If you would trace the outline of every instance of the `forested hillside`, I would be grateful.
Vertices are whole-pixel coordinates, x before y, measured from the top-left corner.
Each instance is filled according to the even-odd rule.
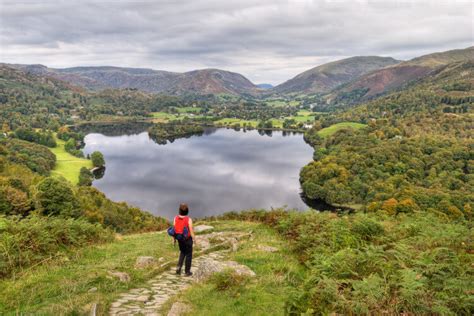
[[[145,116],[151,112],[158,111],[166,107],[179,105],[183,102],[176,97],[160,95],[153,95],[131,89],[119,90],[105,90],[93,93],[47,76],[31,74],[3,65],[0,69],[0,120],[4,131],[14,130],[20,127],[29,126],[35,128],[43,128],[55,130],[60,126],[67,124],[72,124],[79,120],[98,120],[119,119],[125,117],[136,117]]]
[[[368,123],[369,127],[359,130],[343,130],[325,139],[320,139],[317,135],[318,126],[307,132],[306,139],[315,146],[314,161],[302,169],[300,176],[304,192],[309,198],[321,198],[331,203],[346,204],[360,204],[367,212],[382,208],[393,214],[420,211],[442,213],[450,217],[464,217],[471,218],[474,199],[474,181],[472,177],[474,152],[473,134],[474,118],[473,114],[474,90],[474,64],[470,62],[450,64],[441,68],[435,73],[418,84],[407,89],[375,100],[344,112],[333,114],[332,119],[344,120],[349,118]]]

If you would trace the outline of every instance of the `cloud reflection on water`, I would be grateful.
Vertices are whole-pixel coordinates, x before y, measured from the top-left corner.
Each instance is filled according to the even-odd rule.
[[[281,132],[274,132],[272,137],[258,135],[258,131],[238,132],[231,130],[219,129],[213,133],[177,140],[166,145],[158,145],[148,138],[147,133],[110,137],[99,134],[89,134],[86,138],[85,154],[99,149],[105,156],[107,168],[104,178],[95,181],[94,185],[114,201],[124,201],[150,211],[155,214],[171,218],[180,202],[188,202],[194,217],[199,217],[216,214],[226,211],[253,208],[265,208],[287,206],[302,209],[307,208],[299,196],[300,188],[298,177],[300,168],[311,160],[312,150],[303,140],[301,135],[283,136]]]

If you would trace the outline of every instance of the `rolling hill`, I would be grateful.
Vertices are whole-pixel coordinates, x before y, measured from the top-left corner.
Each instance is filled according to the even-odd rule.
[[[335,103],[342,100],[346,103],[355,103],[369,99],[381,94],[401,88],[408,84],[426,77],[441,67],[454,62],[460,62],[474,60],[474,47],[470,47],[465,49],[452,50],[444,52],[431,54],[418,57],[411,60],[402,62],[398,64],[380,69],[367,73],[345,85],[339,87],[330,95],[330,99]]]
[[[272,89],[273,92],[280,93],[302,93],[306,94],[315,93],[326,93],[339,86],[367,73],[384,67],[396,64],[401,62],[390,57],[366,56],[358,56],[344,59],[324,64],[308,70],[281,84]]]
[[[101,67],[79,67],[59,69],[51,68],[41,65],[8,65],[34,74],[47,76],[64,81],[93,90],[100,90],[110,88],[130,88],[152,93],[159,93],[175,95],[190,94],[231,94],[235,95],[252,94],[257,93],[258,87],[243,76],[239,74],[227,71],[216,69],[206,69],[198,70],[182,73],[171,72],[140,68],[126,68],[105,66]]]

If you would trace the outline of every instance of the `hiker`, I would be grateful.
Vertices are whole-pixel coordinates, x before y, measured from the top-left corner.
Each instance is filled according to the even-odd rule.
[[[195,239],[192,220],[188,215],[189,211],[187,204],[182,203],[179,207],[179,215],[175,216],[174,221],[174,228],[176,234],[181,234],[185,237],[181,238],[176,238],[178,241],[180,252],[179,260],[177,265],[176,274],[180,275],[184,261],[185,267],[185,276],[192,276],[191,268],[193,247],[193,239]]]

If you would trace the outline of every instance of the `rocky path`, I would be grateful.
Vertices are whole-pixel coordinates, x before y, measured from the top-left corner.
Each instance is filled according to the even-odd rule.
[[[244,274],[255,277],[255,273],[248,268],[233,261],[225,261],[225,253],[231,251],[235,251],[238,246],[238,240],[249,235],[244,233],[212,233],[199,236],[197,246],[202,250],[210,250],[214,240],[217,240],[219,244],[227,244],[227,250],[221,250],[207,253],[197,257],[193,258],[192,270],[195,274],[191,277],[186,277],[183,275],[176,275],[174,265],[161,274],[148,281],[149,286],[133,289],[126,293],[120,295],[119,299],[112,303],[109,312],[110,316],[121,315],[160,315],[159,311],[170,298],[188,288],[193,282],[202,281],[208,276],[213,273],[220,272],[229,268],[240,274]]]
[[[120,298],[112,304],[108,314],[112,315],[160,315],[158,311],[168,299],[189,287],[192,282],[196,281],[196,276],[188,277],[176,275],[174,266],[149,281],[149,287],[133,289],[127,293],[122,294]],[[193,266],[197,266],[208,260],[223,260],[224,255],[224,251],[210,253],[193,259]]]

